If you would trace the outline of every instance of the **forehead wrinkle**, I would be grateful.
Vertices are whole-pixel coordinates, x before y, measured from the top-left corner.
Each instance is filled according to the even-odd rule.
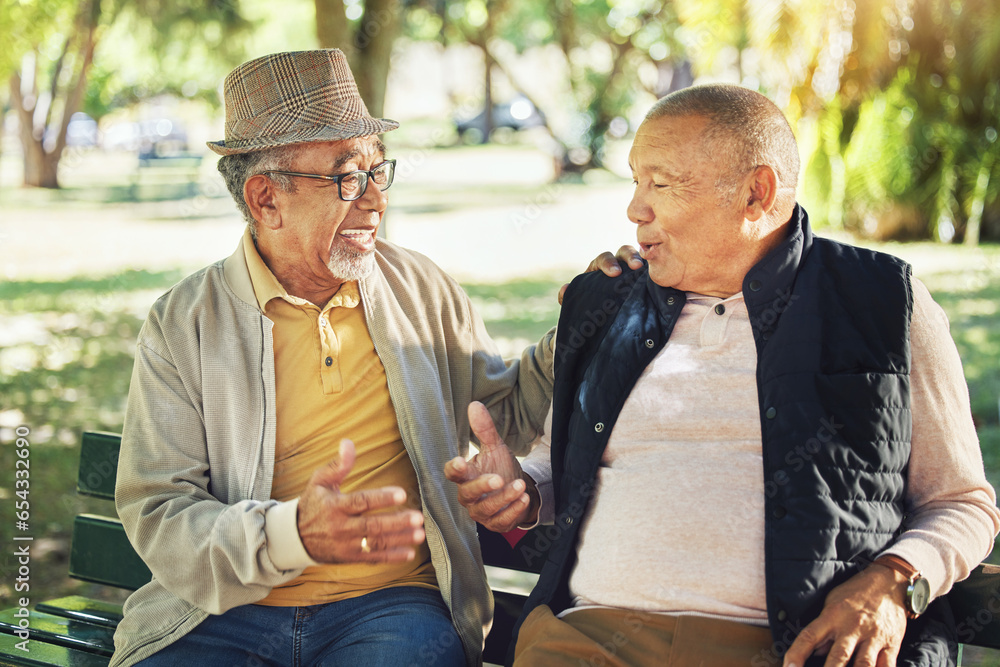
[[[333,164],[333,171],[335,172],[344,166],[343,165],[357,157],[362,153],[357,147],[353,149],[345,152],[336,157]]]
[[[639,163],[637,167],[630,162],[630,167],[633,173],[640,171],[656,176],[664,177],[676,183],[683,183],[690,182],[695,177],[689,168],[683,169],[676,169],[657,161],[648,160],[643,163]]]
[[[383,142],[376,137],[373,143],[369,142],[361,146],[358,146],[337,156],[333,164],[333,168],[334,172],[339,171],[346,163],[367,153],[365,149],[373,145],[375,150],[380,156],[384,157],[386,148]]]

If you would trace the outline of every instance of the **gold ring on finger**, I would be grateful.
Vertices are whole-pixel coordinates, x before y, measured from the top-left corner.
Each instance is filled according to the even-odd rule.
[[[371,552],[371,548],[368,541],[367,537],[363,537],[361,541],[361,549],[362,553],[366,553],[366,554]]]

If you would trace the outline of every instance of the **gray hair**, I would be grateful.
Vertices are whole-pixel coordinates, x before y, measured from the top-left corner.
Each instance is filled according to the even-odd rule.
[[[218,161],[217,168],[223,177],[238,209],[249,226],[253,239],[257,240],[257,224],[244,197],[244,184],[252,177],[272,170],[289,171],[299,148],[293,144],[244,153],[224,156]],[[288,192],[295,192],[295,186],[293,178],[285,175],[275,174],[270,177],[279,189]]]
[[[735,195],[742,177],[758,166],[769,166],[774,169],[782,186],[796,188],[800,164],[795,136],[787,120],[778,107],[766,97],[752,90],[731,84],[707,84],[682,89],[659,100],[645,116],[647,121],[667,116],[674,117],[693,116],[707,118],[708,124],[704,130],[702,150],[715,162],[723,154],[731,166],[721,174],[716,184],[721,197],[729,199]]]

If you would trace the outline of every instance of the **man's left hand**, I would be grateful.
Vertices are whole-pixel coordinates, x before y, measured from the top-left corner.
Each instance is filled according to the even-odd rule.
[[[872,565],[828,593],[821,615],[802,630],[785,655],[784,667],[802,667],[809,655],[827,653],[825,667],[840,667],[851,663],[852,655],[854,667],[894,667],[906,628],[904,601],[907,580],[903,575],[881,565]]]
[[[609,277],[615,277],[621,274],[622,269],[620,263],[624,263],[634,270],[642,268],[642,259],[638,251],[633,246],[623,245],[614,256],[609,252],[602,253],[589,263],[585,273],[599,270]],[[569,284],[564,284],[558,294],[558,301],[561,305]]]
[[[535,521],[539,504],[537,491],[531,478],[523,472],[517,460],[503,441],[497,431],[488,410],[482,403],[475,401],[469,405],[468,412],[470,426],[480,443],[480,451],[468,461],[458,456],[445,464],[445,477],[458,485],[458,499],[474,520],[495,532],[507,532],[521,524]]]

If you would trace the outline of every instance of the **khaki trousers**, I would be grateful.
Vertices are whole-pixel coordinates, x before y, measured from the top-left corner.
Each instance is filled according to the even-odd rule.
[[[760,664],[771,664],[773,640],[769,629],[731,621],[689,615],[671,616],[640,611],[602,608],[577,610],[560,619],[555,617],[548,606],[542,605],[532,611],[522,624],[515,650],[515,667],[747,667]]]

